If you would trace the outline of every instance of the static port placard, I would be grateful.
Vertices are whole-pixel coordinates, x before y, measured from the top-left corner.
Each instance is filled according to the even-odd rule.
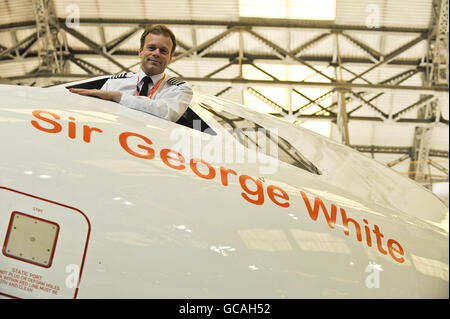
[[[3,248],[3,254],[6,256],[48,268],[51,266],[54,254],[59,231],[59,227],[56,223],[18,212],[13,212],[10,221]]]

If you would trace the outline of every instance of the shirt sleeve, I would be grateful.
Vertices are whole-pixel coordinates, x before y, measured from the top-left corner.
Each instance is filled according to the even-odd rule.
[[[124,106],[151,114],[160,118],[176,122],[181,117],[188,107],[193,95],[192,89],[187,85],[173,85],[162,91],[155,99],[151,99],[145,96],[136,96],[124,93],[122,93],[122,97],[119,103]]]

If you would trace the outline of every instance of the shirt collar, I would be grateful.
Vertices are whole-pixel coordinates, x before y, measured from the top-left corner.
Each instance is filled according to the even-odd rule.
[[[152,80],[153,84],[157,83],[163,76],[164,75],[164,71],[163,73],[155,75],[150,76],[150,77]],[[138,74],[139,80],[139,84],[137,85],[141,85],[144,77],[148,76],[147,75],[141,68]]]

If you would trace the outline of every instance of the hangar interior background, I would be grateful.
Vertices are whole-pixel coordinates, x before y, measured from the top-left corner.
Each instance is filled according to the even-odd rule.
[[[198,91],[234,101],[315,131],[352,147],[432,190],[448,202],[449,139],[448,52],[448,0],[228,0],[220,1],[198,0],[130,0],[126,1],[94,0],[1,0],[0,5],[0,83],[39,86],[43,87],[97,76],[138,70],[139,37],[146,25],[160,23],[168,25],[177,35],[177,48],[167,74],[185,79]]]

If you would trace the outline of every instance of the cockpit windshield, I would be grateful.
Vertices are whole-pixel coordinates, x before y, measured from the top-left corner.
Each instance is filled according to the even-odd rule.
[[[286,163],[305,170],[314,174],[320,175],[321,174],[317,167],[308,160],[290,143],[279,135],[276,128],[266,128],[249,119],[227,112],[222,109],[214,108],[206,103],[202,102],[197,104],[204,110],[210,113],[215,120],[241,144],[247,148],[254,149],[266,155],[274,158]]]

